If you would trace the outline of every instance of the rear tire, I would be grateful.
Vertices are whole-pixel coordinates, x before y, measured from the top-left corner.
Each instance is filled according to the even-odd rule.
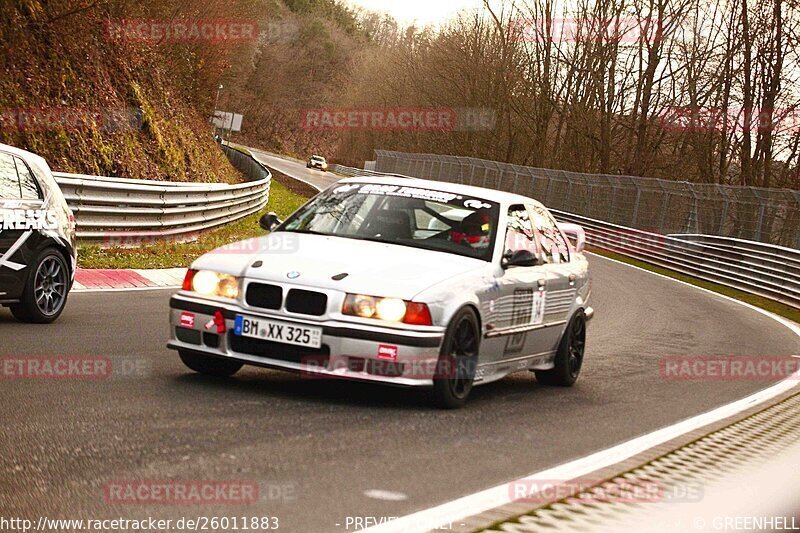
[[[13,304],[9,306],[13,315],[22,322],[44,324],[51,323],[58,319],[66,305],[70,282],[70,273],[66,261],[61,253],[53,248],[45,248],[37,257],[31,268],[19,303]]]
[[[586,338],[586,318],[583,310],[578,310],[570,321],[561,339],[555,359],[555,366],[552,370],[535,371],[537,381],[546,385],[566,387],[572,386],[577,380],[581,370],[584,357]]]
[[[182,361],[187,367],[196,372],[206,375],[223,378],[232,376],[240,370],[244,365],[240,362],[206,355],[198,353],[179,350],[179,355]]]
[[[441,408],[452,409],[463,407],[472,389],[477,365],[480,342],[480,329],[477,316],[471,308],[465,308],[456,313],[447,329],[440,353],[434,378],[433,396],[435,405]]]

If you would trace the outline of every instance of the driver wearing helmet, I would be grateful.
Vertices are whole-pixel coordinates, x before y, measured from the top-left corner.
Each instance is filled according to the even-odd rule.
[[[488,213],[477,211],[464,218],[460,224],[453,228],[450,232],[450,238],[451,242],[472,247],[474,249],[485,249],[490,245],[491,229],[490,219]]]

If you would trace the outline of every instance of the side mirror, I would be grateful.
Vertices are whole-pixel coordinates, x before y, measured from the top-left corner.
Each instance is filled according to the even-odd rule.
[[[260,227],[267,231],[272,231],[283,222],[278,217],[274,212],[271,212],[263,216],[262,216],[259,222]]]
[[[522,249],[523,250],[509,251],[503,257],[502,264],[503,268],[518,267],[530,267],[539,265],[539,261],[535,254],[531,251]]]
[[[575,247],[575,251],[579,253],[585,249],[586,240],[585,231],[580,225],[571,223],[558,223],[557,226],[560,231],[576,241]]]

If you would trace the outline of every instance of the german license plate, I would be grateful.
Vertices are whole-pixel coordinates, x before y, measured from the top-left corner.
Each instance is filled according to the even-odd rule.
[[[322,328],[251,317],[236,315],[234,334],[246,337],[256,338],[269,341],[313,348],[320,348],[322,344]]]

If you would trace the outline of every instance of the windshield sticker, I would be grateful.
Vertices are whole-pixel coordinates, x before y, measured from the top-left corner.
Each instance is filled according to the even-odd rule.
[[[333,190],[333,194],[346,194],[354,192],[361,194],[365,194],[381,196],[401,197],[406,198],[444,203],[451,203],[464,200],[464,196],[458,194],[423,188],[394,185],[374,184],[345,184]],[[492,208],[494,204],[488,203],[478,199],[468,199],[463,202],[464,206],[471,209],[488,209]]]
[[[491,204],[485,203],[480,200],[471,199],[465,201],[464,204],[465,207],[473,209],[488,209],[492,207]]]

